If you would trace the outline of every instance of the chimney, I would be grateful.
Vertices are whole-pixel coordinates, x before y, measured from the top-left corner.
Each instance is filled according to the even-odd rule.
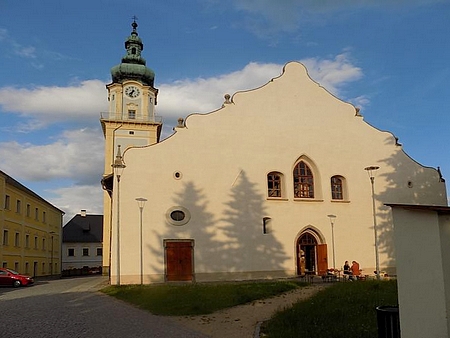
[[[82,209],[80,214],[82,218],[83,217],[86,217],[86,210],[84,209]]]

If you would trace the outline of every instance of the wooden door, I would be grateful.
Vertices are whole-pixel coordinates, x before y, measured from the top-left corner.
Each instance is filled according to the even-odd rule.
[[[327,244],[318,244],[317,247],[317,257],[318,271],[318,275],[326,275],[328,269],[327,252]]]
[[[166,275],[166,281],[193,281],[193,241],[166,241],[165,244]]]

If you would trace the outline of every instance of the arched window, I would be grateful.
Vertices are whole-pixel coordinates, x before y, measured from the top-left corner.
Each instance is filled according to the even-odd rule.
[[[332,199],[335,200],[343,200],[344,198],[343,184],[343,180],[342,177],[338,176],[334,176],[332,177],[331,178],[331,191]]]
[[[270,172],[267,176],[268,196],[268,197],[281,198],[282,196],[282,174],[278,172]]]
[[[293,174],[294,184],[294,198],[314,198],[314,178],[311,170],[307,164],[303,161],[299,161],[294,168]]]

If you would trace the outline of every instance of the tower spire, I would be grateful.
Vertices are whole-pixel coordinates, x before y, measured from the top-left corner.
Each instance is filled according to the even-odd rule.
[[[132,31],[125,42],[126,55],[122,59],[120,64],[111,68],[112,82],[121,83],[126,80],[135,80],[140,82],[144,85],[149,85],[153,87],[155,74],[151,69],[146,66],[146,61],[141,54],[144,47],[143,43],[137,31],[138,24],[136,23],[137,17],[133,15],[132,29]]]

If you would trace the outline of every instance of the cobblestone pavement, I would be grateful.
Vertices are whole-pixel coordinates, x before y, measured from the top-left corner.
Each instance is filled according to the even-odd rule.
[[[98,292],[100,288],[106,285],[107,279],[102,276],[90,276],[70,279],[62,279],[38,281],[33,286],[20,288],[0,287],[0,337],[8,338],[87,337],[142,338],[140,337],[203,338],[207,336],[181,326],[170,318],[156,316]]]

